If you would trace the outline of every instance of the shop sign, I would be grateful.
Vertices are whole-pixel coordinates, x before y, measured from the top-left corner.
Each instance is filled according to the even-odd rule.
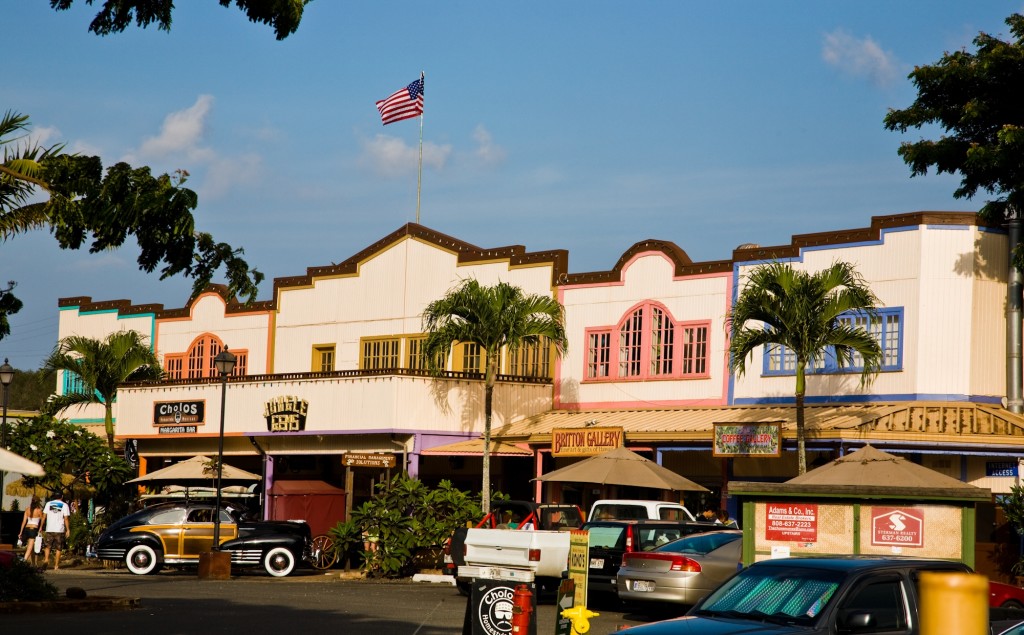
[[[588,428],[560,429],[552,429],[552,456],[583,456],[600,454],[624,446],[624,431],[622,427],[590,427]]]
[[[570,535],[570,549],[568,565],[568,578],[574,581],[574,606],[586,606],[588,576],[590,560],[589,539],[589,530],[571,530]]]
[[[742,424],[726,423],[714,423],[713,455],[723,457],[749,456],[766,457],[779,457],[781,450],[781,423]]]
[[[295,396],[282,396],[271,399],[265,403],[264,415],[269,432],[296,432],[305,430],[308,402]]]
[[[770,541],[774,540],[807,543],[817,542],[818,515],[818,504],[788,503],[766,503],[766,529],[765,538]]]
[[[192,401],[154,402],[154,424],[158,426],[180,426],[184,424],[197,424],[205,422],[205,400]]]
[[[891,508],[873,507],[871,511],[872,525],[871,546],[923,547],[923,510],[910,510],[899,508]]]
[[[986,463],[986,477],[1014,477],[1018,476],[1018,462],[1005,461],[997,462],[990,461]]]
[[[197,431],[197,426],[191,425],[185,426],[162,426],[158,428],[159,434],[195,434]]]
[[[345,453],[342,457],[342,465],[346,467],[362,467],[385,468],[393,468],[396,464],[396,457],[392,454]]]

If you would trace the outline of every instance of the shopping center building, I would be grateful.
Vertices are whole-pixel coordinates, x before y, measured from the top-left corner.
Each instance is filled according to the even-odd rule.
[[[1007,233],[969,213],[922,212],[873,218],[867,227],[793,237],[786,246],[744,244],[720,261],[694,263],[676,243],[652,239],[632,245],[607,272],[569,272],[567,251],[531,252],[521,246],[478,247],[411,223],[337,265],[310,266],[303,275],[275,279],[270,299],[240,305],[215,286],[180,308],[78,297],[60,300],[60,335],[103,336],[118,329],[134,329],[149,338],[163,363],[167,378],[159,383],[126,385],[119,391],[115,413],[117,438],[139,452],[141,473],[196,454],[216,454],[223,405],[226,462],[264,475],[267,488],[276,480],[322,480],[344,489],[356,504],[370,495],[372,485],[400,468],[432,484],[444,478],[466,489],[479,489],[484,390],[480,352],[472,343],[455,346],[446,373],[434,377],[424,370],[420,354],[423,309],[465,279],[515,284],[528,294],[554,295],[564,306],[569,347],[563,358],[547,345],[504,356],[494,398],[493,488],[516,496],[586,503],[598,496],[647,494],[574,485],[540,484],[530,479],[592,453],[624,444],[712,490],[707,500],[727,498],[728,481],[784,480],[796,475],[793,355],[778,347],[756,351],[742,377],[729,372],[727,317],[750,268],[775,260],[812,272],[840,261],[853,263],[880,301],[879,318],[870,324],[885,354],[881,372],[864,387],[857,367],[840,368],[828,357],[807,378],[808,465],[815,466],[867,443],[963,481],[1005,494],[1018,480],[1024,418],[1002,407],[1007,388],[1006,310],[1009,261]],[[213,367],[214,356],[226,347],[238,357],[236,368],[223,386]],[[979,513],[979,545],[998,523],[994,504]],[[89,425],[103,420],[101,408],[73,412],[73,421]],[[765,442],[735,448],[736,435]],[[75,378],[59,377],[59,388],[66,391]],[[868,326],[864,316],[850,315],[849,320]]]

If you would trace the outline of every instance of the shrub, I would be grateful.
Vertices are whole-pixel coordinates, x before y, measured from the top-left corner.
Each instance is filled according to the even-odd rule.
[[[374,498],[353,511],[352,518],[329,531],[342,558],[353,545],[361,546],[365,540],[372,548],[359,551],[363,561],[362,567],[367,576],[400,577],[410,574],[418,561],[431,563],[439,560],[442,548],[456,527],[478,520],[482,513],[478,497],[454,488],[448,480],[441,481],[437,488],[431,489],[420,481],[401,474],[386,482],[378,484]]]
[[[34,567],[24,560],[15,560],[10,567],[0,568],[0,602],[23,601],[34,601],[55,600],[58,596],[58,588],[46,579],[41,570]]]

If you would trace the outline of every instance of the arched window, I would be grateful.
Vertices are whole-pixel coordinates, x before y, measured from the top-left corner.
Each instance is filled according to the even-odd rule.
[[[214,363],[214,359],[224,348],[223,342],[215,335],[207,333],[200,336],[194,340],[187,352],[180,354],[169,354],[165,356],[164,366],[169,379],[195,379],[218,376]],[[236,364],[230,376],[243,376],[247,374],[247,350],[229,349],[236,357]]]
[[[705,378],[708,374],[708,349],[709,321],[676,322],[665,307],[655,302],[647,301],[631,308],[616,327],[592,327],[586,329],[586,366],[584,371],[586,380],[641,380],[655,378]],[[618,346],[612,347],[612,334],[617,332]]]

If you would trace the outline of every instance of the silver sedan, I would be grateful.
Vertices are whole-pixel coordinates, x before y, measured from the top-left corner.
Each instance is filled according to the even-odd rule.
[[[625,555],[617,576],[617,587],[619,598],[625,601],[667,602],[693,605],[740,568],[742,541],[742,531],[716,531],[691,535],[658,547],[651,551],[630,553]]]

